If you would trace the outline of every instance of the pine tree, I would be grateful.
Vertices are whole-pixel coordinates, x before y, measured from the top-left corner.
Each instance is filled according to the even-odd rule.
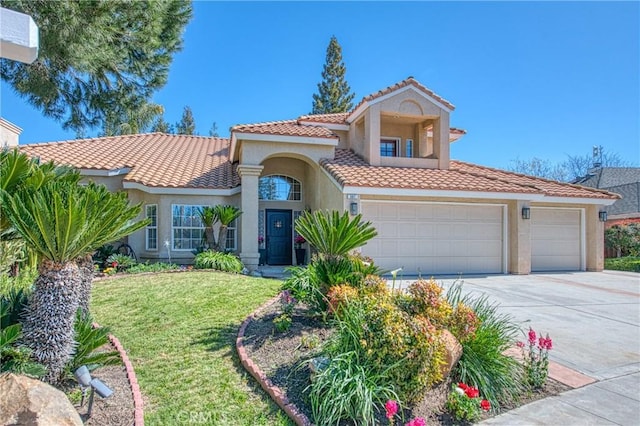
[[[219,137],[217,123],[214,121],[209,131],[209,136],[214,137]]]
[[[346,68],[342,60],[342,49],[335,36],[333,35],[327,48],[325,64],[322,73],[322,80],[318,85],[318,93],[313,95],[313,104],[312,114],[321,114],[345,112],[349,111],[353,106],[353,102],[354,95],[345,79]]]
[[[190,0],[145,1],[52,1],[2,0],[2,7],[31,15],[39,28],[39,58],[32,64],[24,64],[6,59],[0,59],[0,77],[46,116],[62,122],[63,128],[74,130],[79,134],[94,128],[112,128],[114,123],[130,123],[130,120],[118,121],[123,117],[130,117],[132,111],[149,102],[153,93],[166,84],[173,54],[182,49],[182,32],[193,14]]]
[[[183,112],[182,118],[176,125],[176,134],[191,135],[197,134],[195,132],[196,125],[195,127],[195,121],[192,112],[191,108],[189,106],[185,106]]]
[[[171,124],[164,120],[164,117],[160,116],[153,124],[151,128],[151,132],[156,132],[170,134],[174,133],[174,128]]]

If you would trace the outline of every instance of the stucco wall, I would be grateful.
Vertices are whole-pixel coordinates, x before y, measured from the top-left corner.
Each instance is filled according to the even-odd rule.
[[[150,259],[167,261],[171,256],[171,261],[178,263],[191,263],[193,256],[192,251],[172,250],[168,251],[165,245],[165,241],[172,242],[172,205],[176,204],[189,205],[208,205],[225,204],[240,206],[239,195],[228,196],[177,195],[167,195],[151,194],[138,190],[128,190],[129,200],[133,203],[143,203],[140,219],[145,218],[145,205],[152,204],[157,204],[158,240],[158,250],[145,250],[145,229],[138,231],[128,237],[128,243],[136,253],[141,262]],[[241,239],[239,226],[237,240],[239,247]]]

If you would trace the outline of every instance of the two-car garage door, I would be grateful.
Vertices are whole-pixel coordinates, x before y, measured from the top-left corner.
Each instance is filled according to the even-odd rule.
[[[373,258],[381,268],[389,270],[404,267],[404,274],[415,274],[420,273],[427,276],[435,274],[484,273],[505,273],[504,205],[418,203],[408,202],[362,201],[362,213],[365,220],[372,221],[379,235],[362,248],[362,253]]]

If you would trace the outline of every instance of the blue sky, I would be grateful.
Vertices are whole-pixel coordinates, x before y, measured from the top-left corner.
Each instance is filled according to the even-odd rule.
[[[538,157],[561,162],[568,155],[588,154],[596,144],[636,164],[640,163],[640,3],[636,2],[322,2],[199,2],[194,2],[194,15],[184,34],[184,49],[174,57],[168,83],[153,99],[165,107],[165,119],[172,123],[178,122],[185,104],[193,109],[198,133],[206,135],[215,120],[221,136],[227,136],[230,125],[294,118],[311,111],[312,94],[316,92],[329,38],[334,34],[342,45],[348,81],[358,99],[411,76],[457,106],[451,117],[451,125],[466,129],[468,134],[452,146],[452,158],[498,167],[508,167],[512,159]],[[1,83],[1,115],[24,129],[20,143],[42,142],[75,138],[75,134],[63,131],[60,124],[45,117]]]

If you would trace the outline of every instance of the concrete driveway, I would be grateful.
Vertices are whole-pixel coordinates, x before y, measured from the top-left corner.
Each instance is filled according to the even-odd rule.
[[[548,333],[553,340],[553,349],[550,353],[550,359],[594,379],[595,383],[542,400],[490,419],[486,424],[582,424],[640,425],[640,274],[610,271],[600,273],[582,272],[570,273],[536,274],[524,276],[504,275],[477,277],[463,277],[465,292],[488,295],[492,301],[499,303],[502,311],[511,314],[526,330],[530,326],[538,332]],[[447,289],[455,279],[436,277]],[[408,279],[401,284],[408,285]]]

